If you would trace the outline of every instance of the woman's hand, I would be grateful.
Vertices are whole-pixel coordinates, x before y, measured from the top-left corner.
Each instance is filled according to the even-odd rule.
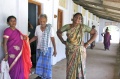
[[[84,47],[87,48],[89,44],[88,43],[84,43]]]
[[[55,50],[53,53],[54,58],[55,56],[56,58],[57,53]]]
[[[6,54],[4,60],[7,61],[8,59],[8,54]]]
[[[66,41],[62,41],[63,44],[66,45]]]
[[[23,36],[23,40],[27,40],[27,36]]]

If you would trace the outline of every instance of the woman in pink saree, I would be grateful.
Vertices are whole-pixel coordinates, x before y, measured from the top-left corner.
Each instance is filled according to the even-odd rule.
[[[7,19],[7,23],[8,23],[10,27],[9,27],[4,30],[3,39],[3,44],[5,56],[4,60],[8,61],[10,68],[9,72],[11,79],[29,79],[29,77],[30,69],[32,65],[31,66],[30,53],[29,42],[27,36],[23,35],[19,30],[15,28],[16,24],[16,17],[12,16],[9,16]]]

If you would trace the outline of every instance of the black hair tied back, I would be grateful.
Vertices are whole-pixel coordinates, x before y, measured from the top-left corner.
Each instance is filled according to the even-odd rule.
[[[7,22],[11,21],[9,20],[13,18],[16,19],[16,17],[14,16],[10,16],[7,18]]]

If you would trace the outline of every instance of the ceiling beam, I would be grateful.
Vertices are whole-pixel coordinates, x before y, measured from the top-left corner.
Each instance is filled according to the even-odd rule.
[[[102,12],[91,11],[89,12],[96,14],[94,15],[98,14],[103,16],[103,15],[107,17],[112,17],[119,18],[120,20],[120,16],[115,16],[117,15],[113,16],[110,16]]]
[[[85,7],[85,9],[86,9],[93,12],[105,14],[111,16],[112,15],[113,16],[120,17],[120,14],[119,13],[115,14],[117,13],[107,11],[107,14],[106,11],[96,10],[98,9],[92,9],[88,7]]]
[[[85,9],[90,10],[94,10],[103,11],[104,13],[105,10],[92,7],[88,6],[83,6]],[[106,11],[109,13],[111,13],[116,15],[120,15],[120,13],[116,13],[111,11]]]
[[[102,4],[101,5],[101,1],[100,3],[91,2],[91,1],[79,0],[72,0],[77,4],[83,4],[84,3],[94,5],[107,8],[115,10],[118,10],[119,12],[120,8],[115,7]]]
[[[107,8],[115,10],[118,10],[119,12],[120,8],[115,7],[102,4],[104,5],[101,5],[101,3],[96,3],[88,1],[83,1],[86,3],[98,6]]]
[[[120,3],[120,0],[103,0],[106,1],[116,2]]]
[[[100,16],[98,15],[100,18],[109,20],[113,21],[120,22],[120,20],[112,18],[105,18],[104,16]]]
[[[79,4],[79,5],[84,7],[85,8],[89,10],[89,9],[94,10],[95,9],[99,11],[104,11],[105,13],[105,10],[104,9],[100,9],[96,7],[96,8],[82,4]],[[117,14],[115,15],[120,15],[120,13],[117,13],[110,11],[107,10],[108,13]]]
[[[112,17],[102,14],[100,15],[101,14],[97,14],[95,12],[92,14],[96,14],[97,17],[98,15],[99,18],[108,19],[114,21],[120,22],[120,18]]]
[[[114,21],[118,21],[116,22],[120,21],[118,18],[119,18],[120,18],[119,16],[120,14],[119,13],[111,12],[112,13],[113,13],[111,16],[110,11],[107,11],[107,14],[106,11],[102,9],[98,9],[97,7],[97,9],[92,7],[88,8],[89,7],[84,7],[83,5],[84,8],[88,10],[95,15],[102,18],[107,19]],[[103,16],[105,17],[101,17],[101,14],[105,15]],[[111,19],[107,17],[109,17],[112,16],[112,18]],[[98,14],[99,12],[99,16]],[[109,16],[108,14],[109,12]],[[115,19],[113,19],[114,17]],[[96,12],[96,10],[97,10],[97,11]],[[117,18],[116,18],[116,17],[117,17]]]
[[[81,6],[84,6],[82,7],[92,13],[98,17],[105,19],[112,20],[113,21],[120,22],[120,13],[119,13],[115,11],[120,11],[120,8],[116,7],[113,6],[115,5],[105,5],[104,2],[106,0],[73,0],[74,2],[75,3]],[[113,11],[109,11],[108,9],[115,10]],[[92,6],[93,5],[95,6]]]

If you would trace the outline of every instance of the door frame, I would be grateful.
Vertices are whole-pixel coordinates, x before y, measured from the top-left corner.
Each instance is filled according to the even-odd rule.
[[[38,15],[37,13],[38,17],[41,13],[41,4],[42,3],[38,2],[32,0],[28,0],[28,3],[30,3],[34,4],[38,6]],[[38,23],[39,26],[39,19],[37,23]]]

